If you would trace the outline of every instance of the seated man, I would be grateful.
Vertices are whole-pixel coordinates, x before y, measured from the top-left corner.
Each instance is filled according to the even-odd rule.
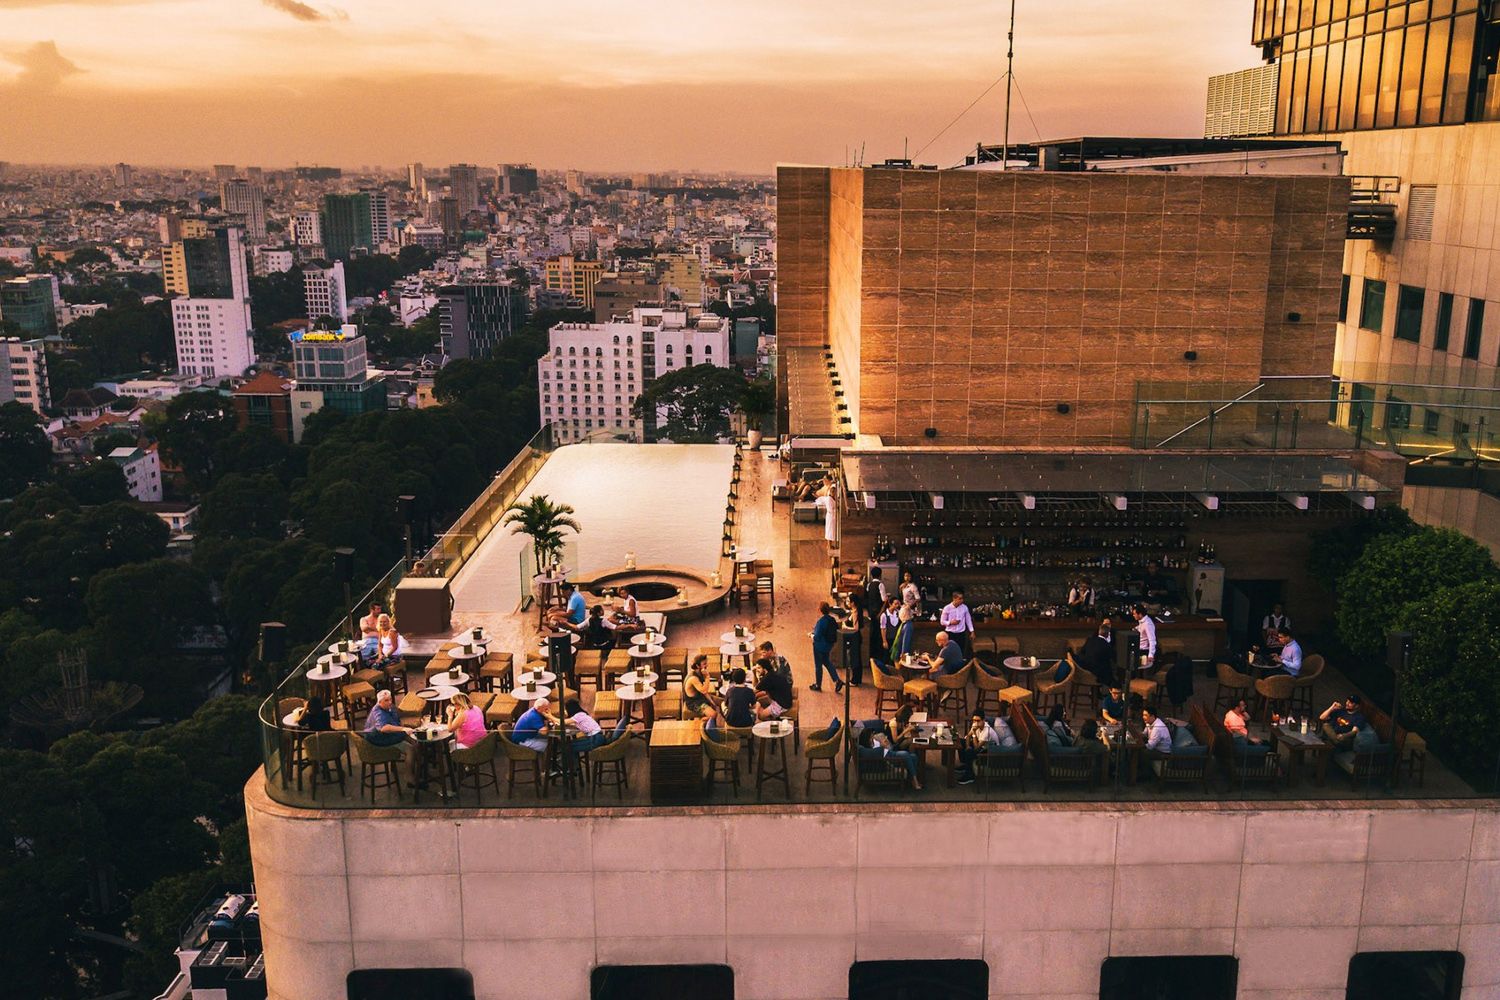
[[[1362,698],[1356,694],[1349,694],[1342,704],[1336,701],[1320,714],[1319,719],[1323,722],[1322,735],[1339,750],[1351,747],[1359,733],[1370,728],[1370,723],[1362,711]]]
[[[371,602],[368,609],[369,613],[361,618],[359,623],[361,632],[360,655],[364,663],[370,663],[378,656],[379,636],[379,620],[382,615],[382,605],[378,602]]]
[[[582,594],[572,582],[566,581],[560,585],[560,591],[565,601],[563,606],[549,610],[546,617],[548,624],[554,628],[565,629],[576,632],[581,632],[586,622],[588,614],[587,603]]]
[[[1251,737],[1248,731],[1248,722],[1251,717],[1245,699],[1239,699],[1235,705],[1225,713],[1223,722],[1225,729],[1236,742],[1242,741],[1256,746],[1262,742],[1259,738]]]
[[[404,742],[410,729],[402,724],[398,713],[395,708],[392,692],[388,689],[383,689],[378,692],[375,705],[369,711],[364,728],[364,736],[372,744],[378,746],[392,746]]]
[[[766,641],[759,645],[758,663],[769,663],[776,672],[783,674],[789,687],[794,683],[791,665],[785,657],[778,654],[772,642]]]
[[[793,685],[788,672],[784,673],[778,669],[773,661],[762,659],[757,662],[759,678],[755,687],[758,703],[756,710],[756,718],[760,720],[776,719],[791,708],[793,699]]]
[[[510,739],[519,745],[538,751],[546,751],[548,744],[547,736],[550,726],[548,719],[549,702],[544,698],[536,701],[516,722],[510,735]]]
[[[955,674],[963,668],[965,660],[961,645],[947,631],[939,631],[936,636],[937,648],[936,657],[929,660],[931,664],[929,671],[930,676]]]
[[[1170,730],[1166,723],[1151,706],[1147,705],[1142,707],[1142,718],[1145,729],[1146,739],[1145,747],[1147,751],[1170,755],[1173,748],[1173,742]]]
[[[1101,713],[1106,722],[1110,724],[1122,724],[1126,716],[1127,708],[1121,687],[1116,684],[1110,684],[1107,695],[1101,701]]]
[[[968,784],[974,781],[973,762],[981,753],[1000,751],[1011,751],[1019,749],[1020,745],[1003,714],[995,719],[993,725],[978,711],[971,716],[971,727],[958,752],[960,762],[959,784]]]
[[[1293,636],[1289,627],[1282,629],[1277,636],[1281,646],[1280,651],[1272,655],[1280,665],[1280,670],[1293,677],[1299,676],[1303,661],[1302,648]]]
[[[859,760],[884,760],[890,764],[904,768],[914,789],[921,790],[922,786],[917,776],[917,762],[915,753],[890,748],[889,738],[883,733],[877,734],[874,729],[866,728],[861,731],[858,741],[857,752]]]
[[[586,650],[609,650],[614,648],[617,625],[603,614],[603,606],[595,604],[590,610],[588,619],[583,630],[583,645]]]

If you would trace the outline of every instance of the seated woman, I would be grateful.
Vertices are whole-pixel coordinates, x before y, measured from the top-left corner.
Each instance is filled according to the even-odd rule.
[[[466,694],[459,692],[452,697],[448,710],[446,723],[450,731],[454,734],[456,748],[463,749],[472,747],[484,739],[487,731],[483,712],[473,705]]]
[[[745,669],[736,666],[729,675],[730,682],[723,695],[724,719],[727,725],[734,727],[752,727],[756,721],[756,692],[747,682]]]
[[[907,696],[890,723],[891,738],[893,746],[902,750],[908,750],[912,744],[912,740],[918,735],[918,729],[912,718],[920,704],[919,700],[911,696]]]
[[[899,609],[897,615],[897,625],[893,636],[889,653],[889,660],[893,666],[897,666],[905,655],[909,655],[912,651],[914,635],[913,617],[914,613],[911,606],[903,604]]]
[[[381,614],[378,621],[378,646],[377,657],[372,666],[377,669],[382,669],[402,662],[407,648],[406,641],[395,628],[393,620],[388,614]]]
[[[614,648],[616,625],[604,616],[602,605],[595,604],[590,608],[589,617],[583,629],[582,642],[583,648],[593,650],[608,650]]]
[[[921,790],[922,786],[917,776],[917,762],[916,755],[910,752],[892,748],[887,742],[889,738],[882,734],[877,735],[873,729],[866,728],[861,730],[858,740],[857,752],[860,760],[883,760],[893,765],[904,768],[912,787],[917,790]]]
[[[693,660],[683,684],[684,704],[687,713],[692,717],[703,717],[715,713],[717,704],[708,675],[708,658],[706,654],[699,654]]]
[[[1102,755],[1106,752],[1106,748],[1102,740],[1098,723],[1093,718],[1085,721],[1080,730],[1073,745],[1084,753],[1098,754]]]
[[[330,712],[323,702],[321,697],[314,695],[308,699],[298,718],[298,725],[301,729],[315,732],[328,731],[332,729]]]
[[[574,759],[580,755],[612,741],[622,735],[627,730],[630,719],[623,715],[612,732],[606,733],[595,719],[584,711],[577,697],[569,697],[564,706],[564,713],[568,720],[576,730],[576,736],[567,742],[569,756]]]
[[[623,585],[618,588],[617,593],[621,601],[621,607],[615,611],[613,617],[616,624],[640,624],[641,620],[637,600],[628,587]]]
[[[1048,714],[1044,725],[1044,729],[1049,745],[1068,747],[1073,746],[1076,738],[1067,721],[1065,707],[1059,703],[1054,705]]]

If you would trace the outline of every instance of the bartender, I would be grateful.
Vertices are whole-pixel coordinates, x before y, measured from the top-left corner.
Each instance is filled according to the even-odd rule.
[[[1089,577],[1082,577],[1070,587],[1067,601],[1069,609],[1075,614],[1086,615],[1091,613],[1095,604],[1095,592]]]
[[[1147,568],[1142,580],[1143,593],[1148,600],[1157,603],[1164,603],[1170,597],[1171,589],[1171,584],[1169,580],[1161,571],[1160,563],[1154,559],[1147,563]]]

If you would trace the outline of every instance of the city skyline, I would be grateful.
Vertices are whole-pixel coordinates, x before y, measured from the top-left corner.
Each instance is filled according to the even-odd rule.
[[[424,25],[412,26],[408,8],[383,0],[334,7],[287,0],[80,0],[0,0],[0,131],[7,135],[0,158],[19,162],[248,163],[268,166],[530,161],[544,167],[607,171],[666,169],[768,173],[775,162],[842,162],[863,147],[866,163],[908,152],[940,165],[955,163],[975,141],[1000,141],[1004,86],[995,87],[937,142],[927,143],[1005,69],[1005,0],[961,0],[935,12],[882,0],[872,6],[833,2],[809,10],[782,0],[747,10],[699,10],[664,0],[635,6],[628,19],[595,0],[570,4],[570,18],[521,7],[477,20],[461,0],[441,0],[423,7]],[[1094,0],[1062,5],[1018,4],[1016,78],[1011,134],[1017,141],[1077,134],[1201,134],[1206,76],[1254,63],[1254,50],[1222,26],[1226,16],[1250,17],[1247,3],[1171,1],[1146,14]]]

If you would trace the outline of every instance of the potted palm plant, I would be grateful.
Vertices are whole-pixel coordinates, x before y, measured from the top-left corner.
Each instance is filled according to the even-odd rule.
[[[762,423],[775,405],[775,392],[773,384],[766,378],[755,378],[747,380],[741,393],[740,408],[746,418],[748,446],[753,450],[758,449],[762,440]]]
[[[541,575],[545,567],[560,559],[564,543],[563,532],[567,529],[577,533],[582,530],[573,515],[576,511],[570,505],[552,502],[548,495],[535,495],[524,501],[513,502],[506,509],[503,523],[510,526],[511,533],[525,535],[532,541],[536,575]]]

